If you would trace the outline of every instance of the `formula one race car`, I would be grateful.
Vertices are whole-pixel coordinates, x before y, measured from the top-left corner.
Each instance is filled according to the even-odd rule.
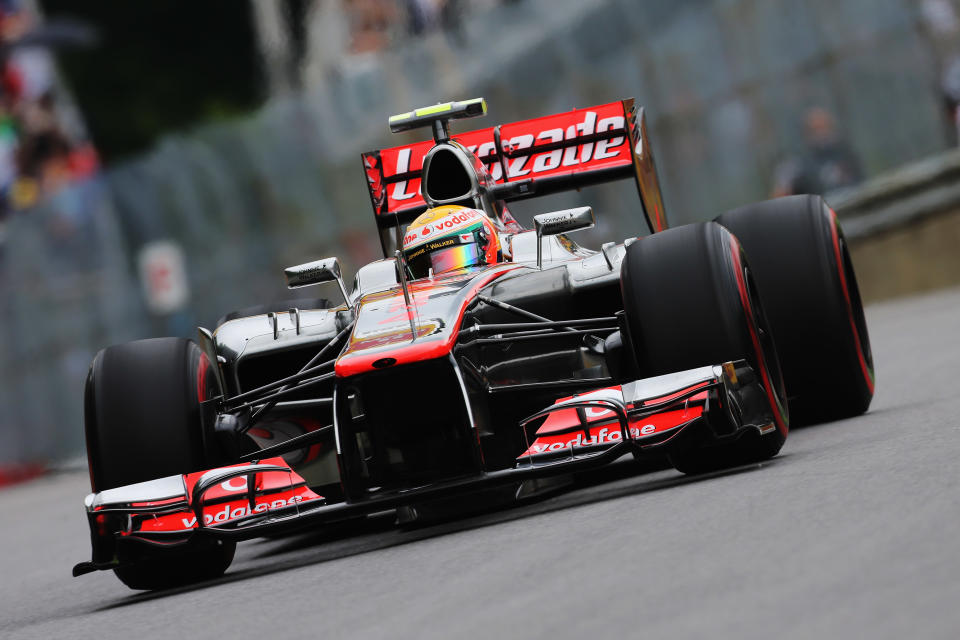
[[[93,493],[85,499],[93,546],[93,560],[76,565],[74,575],[110,568],[131,588],[152,589],[206,579],[226,571],[238,540],[394,510],[401,522],[482,503],[491,495],[519,500],[572,473],[608,464],[626,455],[667,458],[681,472],[694,474],[765,460],[777,454],[788,435],[788,410],[803,423],[864,413],[874,392],[870,345],[851,261],[834,212],[818,196],[798,196],[746,206],[707,222],[668,228],[642,109],[625,100],[451,136],[449,122],[487,112],[480,98],[419,109],[389,119],[393,132],[428,127],[434,140],[362,154],[384,257],[359,269],[348,289],[336,257],[286,269],[290,288],[335,282],[343,301],[298,300],[229,315],[214,332],[199,328],[199,342],[164,337],[108,347],[95,356],[85,388],[85,432]],[[645,235],[588,251],[566,235],[594,224],[591,207],[537,214],[532,231],[519,226],[507,207],[512,201],[622,178],[636,182]]]

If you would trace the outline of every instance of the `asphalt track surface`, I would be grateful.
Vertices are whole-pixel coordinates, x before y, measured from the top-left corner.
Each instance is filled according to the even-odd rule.
[[[73,579],[69,568],[90,553],[81,502],[88,486],[85,473],[60,473],[0,492],[0,638],[325,638],[514,638],[646,637],[651,638],[960,638],[960,423],[956,385],[960,374],[960,289],[870,307],[867,313],[878,373],[878,389],[871,411],[863,417],[793,431],[780,457],[769,463],[693,480],[667,468],[639,474],[624,463],[584,486],[526,506],[416,529],[397,529],[384,517],[359,528],[245,543],[225,578],[192,588],[151,594],[130,592],[108,571]]]

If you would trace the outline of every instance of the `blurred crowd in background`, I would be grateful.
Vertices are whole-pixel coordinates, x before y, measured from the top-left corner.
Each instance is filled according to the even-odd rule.
[[[80,389],[91,357],[106,344],[163,334],[189,335],[233,309],[284,296],[281,268],[318,257],[337,254],[349,270],[380,255],[358,154],[374,148],[410,142],[419,135],[389,136],[387,116],[440,101],[484,96],[491,110],[487,119],[457,127],[488,126],[632,96],[645,108],[671,223],[706,219],[746,202],[795,192],[839,193],[888,170],[956,147],[960,125],[960,0],[763,0],[248,0],[77,3],[70,0],[0,0],[0,368],[0,460],[61,457],[82,449]],[[587,246],[640,233],[633,186],[625,183],[517,204],[521,223],[539,210],[591,203],[599,215],[598,228],[580,238]]]
[[[89,178],[99,169],[100,160],[68,86],[61,78],[53,54],[58,49],[92,45],[91,31],[82,23],[43,21],[41,6],[29,0],[0,0],[0,247],[6,238],[4,222],[13,211],[28,209],[73,181]],[[307,11],[324,34],[315,41],[321,50],[314,55],[325,64],[355,65],[365,58],[378,56],[410,37],[439,32],[446,33],[454,44],[463,34],[462,26],[467,4],[471,10],[483,9],[501,2],[519,2],[515,0],[330,0],[318,2],[270,2],[255,2],[251,12],[261,15],[261,27],[266,13],[277,12],[288,24],[284,45],[291,48]],[[265,79],[249,77],[250,83],[263,83]],[[268,46],[264,46],[264,62],[269,58]]]
[[[464,13],[468,4],[473,11],[505,0],[407,0],[400,2],[393,0],[354,0],[343,5],[350,28],[350,53],[354,55],[381,52],[405,37],[421,35],[437,31],[444,31],[455,41],[458,36],[462,36]]]
[[[3,0],[0,4],[0,243],[3,237],[3,223],[12,211],[27,209],[43,198],[73,181],[88,178],[96,171],[98,164],[96,152],[87,138],[73,107],[57,90],[57,72],[51,48],[86,40],[86,34],[62,24],[51,27],[43,23],[34,8],[18,0]]]

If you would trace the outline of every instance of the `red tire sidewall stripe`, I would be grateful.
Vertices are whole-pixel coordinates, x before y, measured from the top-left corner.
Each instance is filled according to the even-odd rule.
[[[207,373],[210,363],[205,353],[201,352],[198,362],[197,379],[197,393],[198,401],[202,402],[207,399]]]
[[[870,393],[874,393],[874,375],[867,363],[858,329],[854,320],[851,297],[849,292],[839,240],[839,224],[835,212],[828,207],[830,218],[833,249],[838,273],[844,297],[848,320],[850,325],[861,370]]]
[[[753,320],[754,315],[746,287],[740,255],[741,250],[739,243],[733,235],[729,234],[731,242],[731,252],[740,298],[752,344],[756,353],[762,379],[764,383],[766,393],[772,409],[778,430],[786,437],[789,431],[788,424],[784,417],[781,404],[774,390],[768,367]]]

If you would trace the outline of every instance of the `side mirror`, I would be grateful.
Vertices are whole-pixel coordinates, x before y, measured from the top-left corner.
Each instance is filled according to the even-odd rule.
[[[288,288],[292,289],[334,281],[338,284],[345,302],[349,305],[349,300],[342,277],[340,264],[336,256],[286,268],[284,272]]]
[[[551,236],[594,227],[595,221],[592,207],[586,206],[535,215],[533,219],[537,238],[537,268],[542,270],[542,236]]]

